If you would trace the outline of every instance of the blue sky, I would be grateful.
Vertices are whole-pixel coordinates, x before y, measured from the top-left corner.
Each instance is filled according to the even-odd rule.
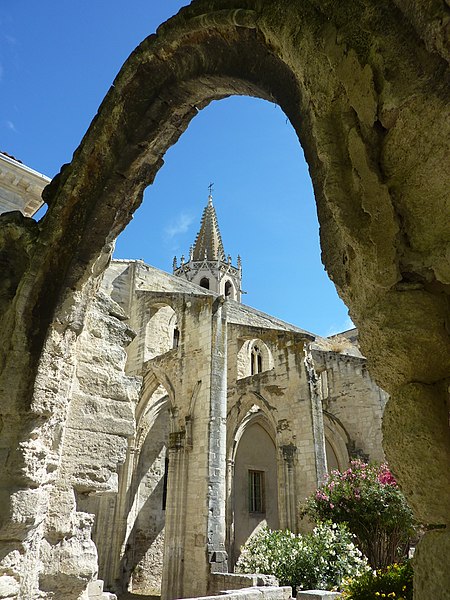
[[[301,147],[291,126],[278,106],[257,99],[234,97],[210,105],[196,117],[178,143],[167,152],[164,165],[152,186],[147,189],[143,204],[117,242],[116,258],[140,258],[159,268],[171,271],[173,255],[187,254],[198,230],[201,214],[207,200],[209,182],[214,182],[214,200],[226,253],[243,258],[243,302],[316,333],[327,335],[350,327],[347,310],[338,297],[321,264],[316,211],[311,183]],[[117,72],[132,50],[161,23],[190,2],[170,0],[116,0],[40,1],[16,0],[0,5],[0,149],[15,156],[31,167],[51,177],[71,158]]]

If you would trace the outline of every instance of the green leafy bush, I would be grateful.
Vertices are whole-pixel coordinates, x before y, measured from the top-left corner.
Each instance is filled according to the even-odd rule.
[[[409,561],[402,564],[394,564],[390,566],[385,570],[372,571],[372,570],[366,572],[360,576],[344,582],[342,600],[380,600],[384,599],[403,600],[413,600],[413,570]]]
[[[359,548],[368,559],[373,568],[384,568],[393,563],[406,557],[410,538],[414,531],[414,522],[412,513],[392,474],[386,464],[380,465],[368,464],[357,460],[352,462],[350,468],[343,472],[333,470],[324,485],[307,500],[303,513],[315,521],[331,520],[336,523],[347,523],[349,529],[356,537]]]
[[[311,589],[319,589],[330,590],[339,588],[344,578],[355,577],[365,572],[368,568],[367,560],[353,542],[353,537],[344,524],[320,523],[310,534],[296,535],[288,531],[273,531],[264,527],[241,548],[241,554],[236,566],[237,573],[262,573],[276,576],[281,585],[290,585],[294,590]]]

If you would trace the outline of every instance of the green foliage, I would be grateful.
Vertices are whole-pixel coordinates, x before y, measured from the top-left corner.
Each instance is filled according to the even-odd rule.
[[[368,571],[356,578],[350,579],[344,582],[342,600],[380,600],[384,599],[405,600],[413,600],[413,570],[409,560],[402,564],[394,564],[390,566],[385,570],[372,571]]]
[[[361,461],[352,461],[350,468],[343,472],[332,471],[324,485],[307,500],[303,513],[315,521],[330,520],[337,523],[347,523],[350,530],[356,537],[359,547],[374,568],[383,568],[406,556],[409,540],[414,530],[414,522],[412,513],[394,478],[386,465],[367,464]]]
[[[353,537],[344,524],[320,523],[311,534],[296,535],[288,531],[273,531],[264,527],[241,548],[241,554],[236,566],[237,573],[263,573],[276,576],[281,585],[290,585],[294,590],[311,589],[320,589],[329,590],[339,588],[343,579],[360,575],[368,569],[367,561],[353,542]]]

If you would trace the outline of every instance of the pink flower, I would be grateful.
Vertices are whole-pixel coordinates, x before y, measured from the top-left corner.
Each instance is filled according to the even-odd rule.
[[[386,464],[382,464],[380,468],[378,475],[378,481],[383,485],[388,485],[395,486],[398,484]]]

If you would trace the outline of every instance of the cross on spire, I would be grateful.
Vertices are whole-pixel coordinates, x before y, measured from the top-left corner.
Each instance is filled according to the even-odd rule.
[[[214,184],[214,183],[211,182],[208,187],[209,191],[209,196],[212,196],[212,192]]]

